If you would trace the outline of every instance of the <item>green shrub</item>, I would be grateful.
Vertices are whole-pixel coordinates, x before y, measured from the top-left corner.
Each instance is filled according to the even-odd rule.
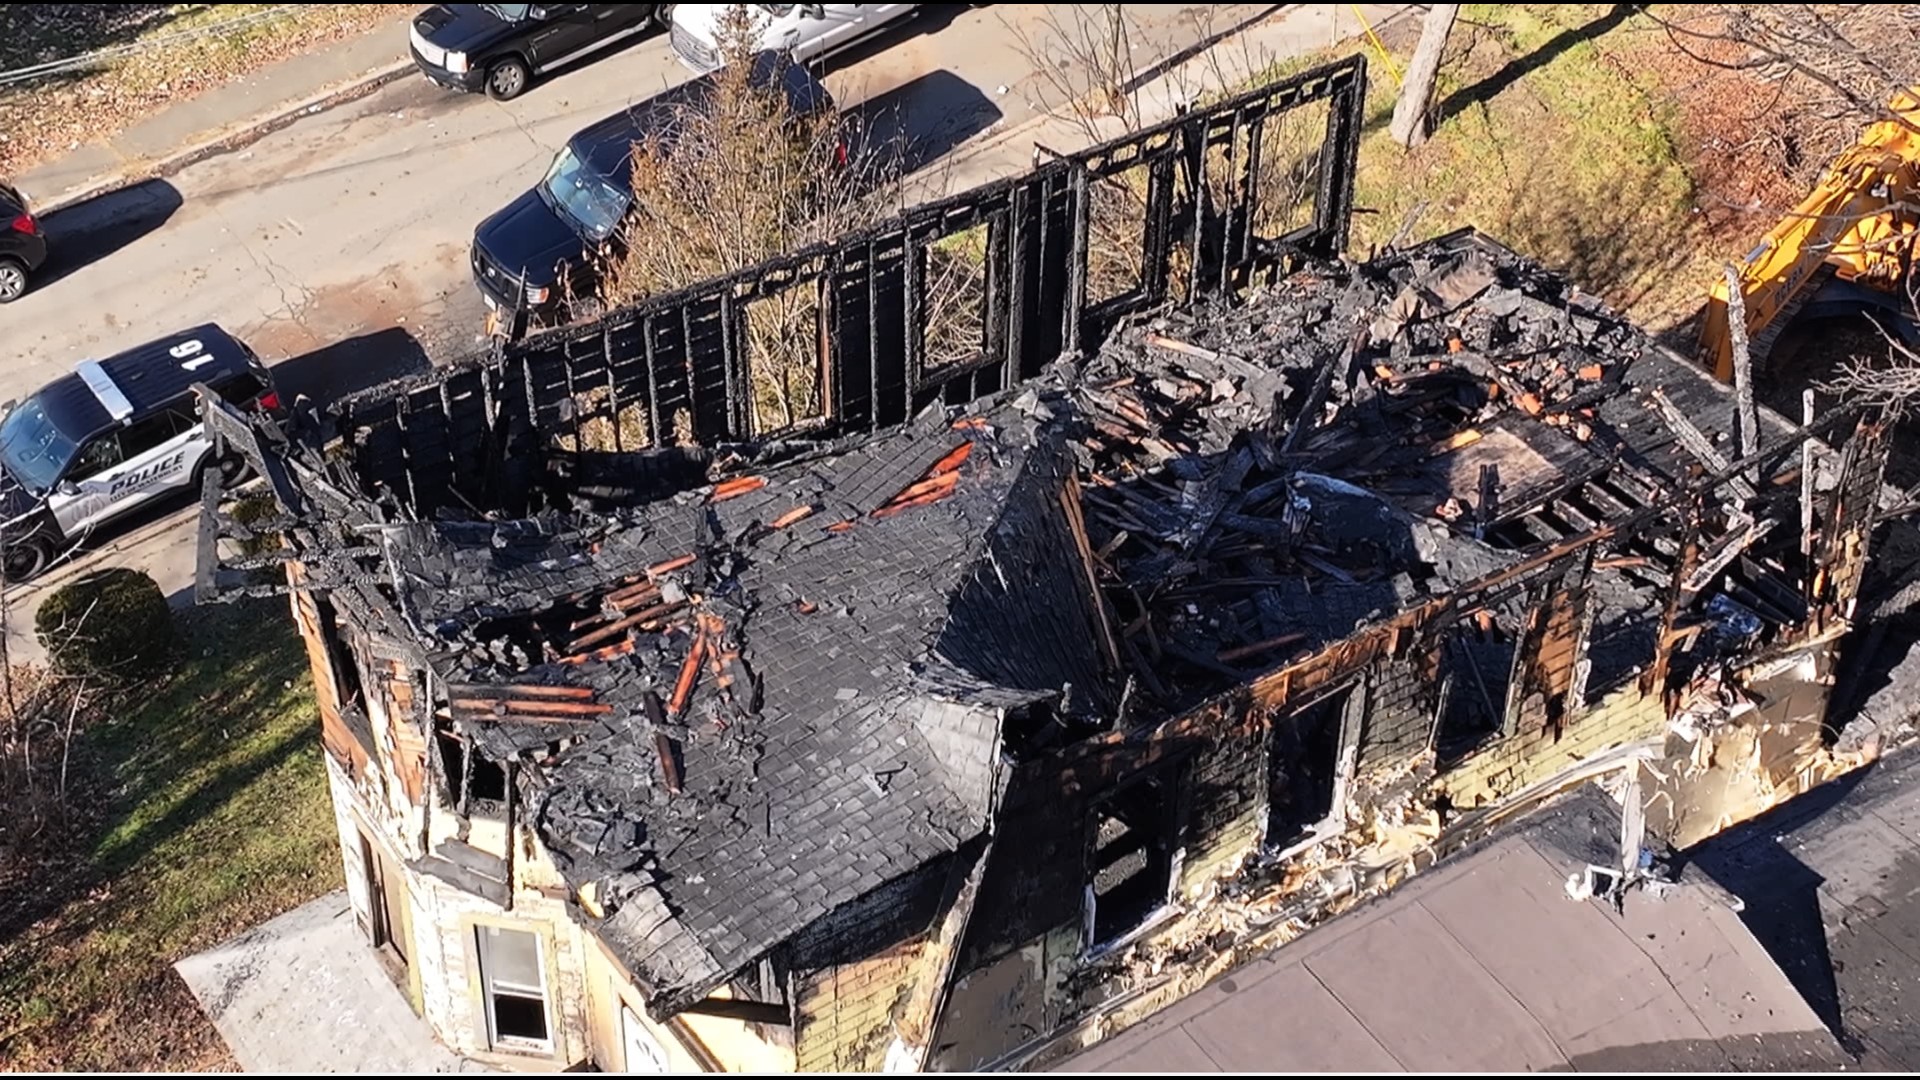
[[[81,576],[52,593],[38,609],[35,620],[38,637],[57,669],[66,674],[123,682],[158,674],[172,655],[177,638],[171,612],[159,585],[147,574],[127,568],[106,568]]]
[[[233,522],[258,531],[259,525],[278,516],[279,510],[278,504],[272,495],[262,492],[242,496],[233,502],[228,512]],[[260,530],[250,539],[237,541],[243,557],[258,556],[280,548],[280,533]]]

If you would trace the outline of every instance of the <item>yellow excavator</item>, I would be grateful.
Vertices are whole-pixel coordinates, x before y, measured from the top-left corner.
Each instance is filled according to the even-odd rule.
[[[1920,327],[1910,295],[1916,235],[1920,235],[1920,98],[1918,89],[1896,95],[1889,107],[1894,116],[1869,125],[1859,142],[1838,155],[1812,193],[1769,232],[1738,268],[1754,367],[1762,365],[1780,335],[1796,317],[1822,318],[1868,313],[1910,340],[1920,339]],[[1723,381],[1734,379],[1728,312],[1728,285],[1722,276],[1711,287],[1700,340],[1702,358]]]

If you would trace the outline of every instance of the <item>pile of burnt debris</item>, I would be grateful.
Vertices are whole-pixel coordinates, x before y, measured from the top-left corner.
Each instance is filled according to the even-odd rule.
[[[1576,287],[1479,236],[1466,233],[1359,265],[1310,265],[1234,303],[1191,307],[1114,333],[1071,391],[1086,428],[1079,446],[1091,543],[1122,625],[1121,644],[1146,690],[1172,705],[1218,690],[1346,636],[1358,626],[1493,572],[1568,537],[1632,517],[1737,457],[1732,398]],[[1625,676],[1646,658],[1683,535],[1670,514],[1599,559],[1593,660],[1596,685]],[[1805,617],[1785,566],[1753,548],[1755,518],[1736,497],[1711,523],[1738,534],[1721,550],[1734,570],[1710,602],[1712,630],[1740,638]],[[1454,695],[1458,707],[1497,717],[1521,610],[1517,601],[1479,613],[1484,635],[1458,643],[1460,673],[1475,693]],[[1770,417],[1763,442],[1789,431]]]

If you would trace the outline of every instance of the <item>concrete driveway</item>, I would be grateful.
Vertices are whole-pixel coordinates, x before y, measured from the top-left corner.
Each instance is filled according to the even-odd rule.
[[[19,397],[91,356],[101,356],[202,321],[218,321],[275,364],[283,388],[325,400],[482,345],[483,310],[466,263],[472,230],[478,221],[538,180],[552,156],[573,132],[686,77],[659,35],[550,79],[509,104],[444,91],[410,77],[351,104],[305,118],[240,150],[53,215],[45,222],[58,254],[42,285],[0,312],[10,362],[0,372],[0,397]],[[1029,167],[1034,139],[1020,137],[1060,102],[1022,43],[1049,41],[1047,21],[1071,17],[1064,5],[937,6],[836,63],[826,82],[844,105],[888,110],[928,156],[958,161],[942,181],[955,190]],[[1232,29],[1276,18],[1293,26],[1287,41],[1303,46],[1326,45],[1358,29],[1343,5],[1134,6],[1130,58],[1137,72],[1192,54]],[[170,594],[190,586],[193,532],[184,525],[147,532],[135,557],[160,565]],[[46,586],[100,557],[84,555],[14,598],[11,636],[17,651],[33,653],[18,616]],[[118,545],[125,530],[100,542]]]
[[[354,921],[346,891],[335,891],[247,931],[207,951],[180,960],[174,965],[231,1049],[243,1071],[298,1075],[353,1073],[369,1075],[493,1072],[444,1049],[382,970]]]

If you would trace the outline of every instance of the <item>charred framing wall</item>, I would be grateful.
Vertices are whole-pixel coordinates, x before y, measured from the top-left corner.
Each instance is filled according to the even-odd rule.
[[[386,385],[342,406],[353,474],[365,495],[386,492],[421,519],[444,507],[518,508],[530,497],[527,480],[514,480],[507,461],[550,450],[577,449],[582,432],[602,431],[592,455],[622,455],[674,445],[708,447],[785,435],[830,436],[893,427],[933,402],[963,403],[1031,378],[1056,359],[1098,343],[1116,321],[1135,311],[1238,284],[1293,253],[1336,256],[1346,244],[1365,83],[1365,59],[1356,56],[1184,115],[1130,136],[1048,162],[1033,172],[919,207],[867,233],[532,339],[417,381]],[[755,423],[745,326],[753,304],[794,290],[809,293],[819,332],[807,344],[824,388],[822,412],[787,431],[763,430]],[[1140,243],[1137,281],[1116,295],[1095,298],[1089,288],[1094,191],[1122,176],[1146,179],[1121,228]],[[1294,166],[1311,184],[1311,219],[1279,235],[1261,235],[1259,226],[1282,218],[1263,205],[1280,121],[1296,109],[1325,102],[1325,125]],[[935,365],[929,359],[928,268],[944,243],[971,238],[977,260],[959,326],[974,354]]]

